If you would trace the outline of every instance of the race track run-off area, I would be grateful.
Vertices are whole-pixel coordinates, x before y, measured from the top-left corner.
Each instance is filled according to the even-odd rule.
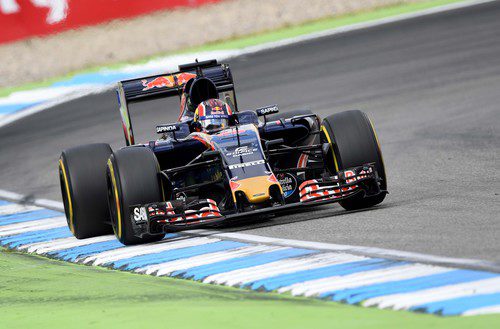
[[[63,213],[41,207],[0,201],[0,244],[4,247],[65,261],[157,276],[167,276],[260,291],[271,291],[378,308],[422,312],[445,316],[458,315],[476,315],[500,312],[500,274],[486,271],[463,269],[382,258],[367,257],[338,251],[334,252],[312,248],[299,248],[278,244],[257,242],[244,242],[233,239],[217,237],[217,234],[168,234],[164,240],[156,243],[125,247],[112,235],[80,240],[75,239],[69,230]]]

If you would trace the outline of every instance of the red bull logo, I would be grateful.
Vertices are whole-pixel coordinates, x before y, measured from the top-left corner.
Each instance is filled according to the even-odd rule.
[[[196,74],[188,73],[180,73],[175,76],[176,80],[177,78],[177,83],[179,86],[182,85],[186,84],[189,80],[196,77]]]
[[[150,81],[146,80],[147,79],[142,80],[142,85],[144,86],[143,91],[146,91],[151,89],[158,88],[166,87],[171,88],[175,86],[175,84],[174,80],[172,76],[164,76],[160,77],[157,77]]]
[[[150,90],[156,88],[161,88],[165,87],[170,88],[181,86],[188,82],[192,78],[196,77],[196,75],[191,73],[180,73],[176,75],[162,76],[153,79],[149,81],[145,79],[141,81],[143,86],[144,86],[143,91]]]

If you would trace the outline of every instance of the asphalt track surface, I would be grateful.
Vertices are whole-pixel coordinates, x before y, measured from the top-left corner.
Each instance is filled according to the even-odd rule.
[[[300,108],[309,108],[323,116],[346,109],[361,109],[370,115],[378,132],[386,164],[390,194],[381,206],[365,211],[347,213],[339,205],[322,207],[310,212],[295,213],[265,221],[224,228],[228,230],[275,237],[395,249],[455,257],[474,258],[500,262],[500,2],[492,3],[311,41],[230,60],[236,82],[240,110],[278,103],[282,111]],[[116,97],[112,91],[79,99],[31,116],[0,129],[0,188],[38,197],[60,200],[57,172],[57,159],[62,149],[90,142],[108,142],[116,149],[124,145]],[[132,108],[136,140],[144,141],[154,137],[154,123],[175,121],[178,113],[178,99],[151,102]]]

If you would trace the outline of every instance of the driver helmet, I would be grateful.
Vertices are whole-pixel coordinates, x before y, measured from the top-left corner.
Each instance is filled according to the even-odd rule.
[[[194,118],[194,122],[198,122],[201,129],[206,132],[210,132],[228,127],[229,121],[229,116],[232,115],[232,111],[229,105],[222,101],[218,99],[209,99],[199,104],[195,112]]]

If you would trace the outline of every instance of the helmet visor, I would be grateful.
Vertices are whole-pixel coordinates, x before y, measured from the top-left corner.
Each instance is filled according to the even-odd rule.
[[[226,118],[207,118],[203,120],[200,120],[200,123],[203,128],[208,131],[219,130],[217,129],[222,129],[228,126],[228,119]]]

